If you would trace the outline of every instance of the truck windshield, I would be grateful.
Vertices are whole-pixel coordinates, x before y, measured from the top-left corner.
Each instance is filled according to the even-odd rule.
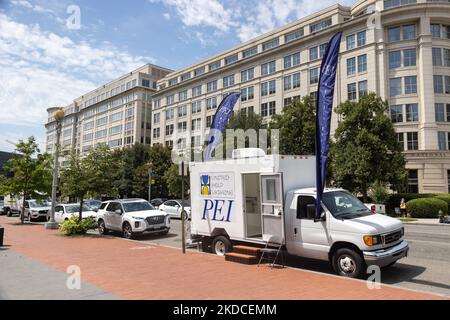
[[[149,202],[145,201],[139,201],[141,202],[137,202],[123,203],[123,207],[125,212],[134,212],[138,211],[155,210],[154,208]]]
[[[327,208],[335,218],[344,219],[351,219],[366,216],[373,213],[360,201],[356,197],[349,193],[344,191],[333,191],[324,193],[322,200]]]

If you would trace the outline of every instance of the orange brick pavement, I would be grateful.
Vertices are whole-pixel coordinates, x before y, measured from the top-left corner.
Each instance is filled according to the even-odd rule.
[[[348,299],[444,299],[438,296],[385,286],[377,290],[369,290],[364,282],[293,269],[272,269],[266,266],[258,267],[226,262],[219,256],[191,252],[183,255],[180,250],[120,239],[113,236],[102,237],[93,235],[66,237],[56,230],[47,230],[41,225],[19,224],[16,218],[0,217],[0,224],[5,227],[5,244],[9,249],[37,260],[63,272],[71,265],[78,265],[81,269],[82,279],[102,289],[127,299]]]

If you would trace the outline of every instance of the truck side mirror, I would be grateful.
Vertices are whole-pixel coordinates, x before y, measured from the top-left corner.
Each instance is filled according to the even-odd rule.
[[[313,219],[315,222],[324,221],[326,220],[326,217],[325,212],[322,207],[322,209],[320,218],[318,219],[315,218],[315,212],[316,208],[315,204],[308,204],[306,210],[307,208],[307,215],[309,219]]]
[[[122,210],[120,209],[118,209],[114,211],[115,213],[121,215],[122,214]]]

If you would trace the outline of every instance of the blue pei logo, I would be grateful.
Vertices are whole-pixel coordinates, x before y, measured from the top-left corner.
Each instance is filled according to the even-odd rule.
[[[201,175],[201,195],[206,196],[211,195],[210,182],[210,176],[208,175]]]

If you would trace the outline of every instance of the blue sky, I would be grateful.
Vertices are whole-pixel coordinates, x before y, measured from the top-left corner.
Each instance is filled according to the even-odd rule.
[[[0,151],[11,151],[15,148],[6,140],[14,142],[34,134],[43,149],[45,144],[46,107],[69,104],[72,99],[148,62],[175,70],[190,65],[219,52],[335,3],[337,0],[314,1],[310,0],[172,0],[91,1],[41,0],[0,0]],[[74,5],[80,9],[80,28],[68,27],[73,11],[68,10]],[[354,0],[339,0],[342,5],[351,5]]]

